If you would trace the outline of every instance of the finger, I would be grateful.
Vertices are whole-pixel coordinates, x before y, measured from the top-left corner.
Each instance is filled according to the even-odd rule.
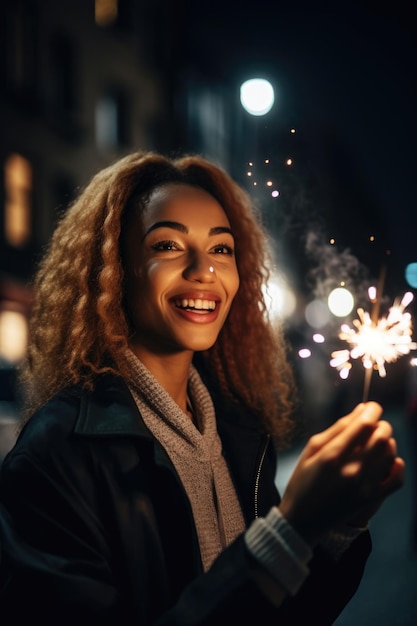
[[[385,479],[391,473],[391,468],[397,457],[397,445],[395,439],[391,437],[392,431],[392,426],[386,422],[380,422],[377,428],[366,443],[362,449],[358,451],[362,464],[362,474],[366,482],[370,485],[379,483]]]
[[[335,435],[329,443],[329,451],[333,454],[339,454],[342,458],[350,455],[357,449],[365,445],[373,435],[378,425],[378,421],[382,414],[382,408],[378,403],[370,402],[361,406],[355,415],[355,418],[349,421],[345,428]]]
[[[373,432],[372,439],[384,438],[388,439],[392,436],[393,432],[392,425],[388,421],[381,419],[375,425]]]
[[[402,487],[405,481],[405,471],[406,467],[405,462],[401,457],[396,457],[391,467],[389,474],[382,482],[379,487],[380,497],[385,498],[390,495],[397,490]]]
[[[388,443],[392,440],[396,444],[394,438],[392,437],[393,431],[392,425],[388,422],[384,420],[380,420],[375,427],[364,448],[365,453],[373,448],[373,447],[378,446],[383,442],[385,446],[392,445]]]
[[[382,415],[383,411],[382,407],[379,403],[372,401],[360,404],[360,408],[359,417],[364,421],[368,421],[371,423],[377,423]]]
[[[382,414],[382,408],[377,402],[370,402],[358,404],[351,413],[341,418],[326,430],[312,436],[308,442],[301,455],[300,460],[304,461],[312,458],[324,449],[329,459],[334,459],[338,457],[342,461],[345,456],[350,454],[359,446],[363,446],[373,432],[375,426]]]
[[[396,441],[392,436],[392,426],[386,422],[381,422],[372,434],[359,453],[363,461],[364,468],[372,474],[376,475],[380,471],[384,476],[384,467],[387,474],[391,464],[397,456],[397,445]]]
[[[336,435],[346,431],[354,433],[356,430],[362,423],[374,425],[378,423],[383,412],[382,406],[375,402],[360,403],[352,412],[338,421],[341,422],[339,429],[335,434]]]
[[[319,448],[325,445],[341,433],[344,432],[349,425],[363,415],[367,416],[370,410],[373,416],[373,408],[369,409],[368,404],[377,404],[375,403],[360,403],[353,409],[351,413],[347,414],[336,421],[329,427],[325,430],[314,435],[315,445]]]
[[[396,440],[392,437],[391,437],[388,442],[390,447],[391,452],[394,457],[398,456],[398,449]]]

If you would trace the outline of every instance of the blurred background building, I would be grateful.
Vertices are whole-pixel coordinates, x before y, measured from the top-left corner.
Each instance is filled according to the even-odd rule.
[[[154,0],[141,2],[125,1],[64,0],[58,3],[53,0],[19,0],[14,3],[2,3],[0,25],[1,59],[0,90],[0,114],[2,122],[0,145],[1,180],[0,193],[0,399],[5,421],[15,415],[17,394],[15,370],[25,351],[27,336],[27,318],[31,303],[30,281],[40,254],[47,243],[59,216],[96,171],[131,150],[170,150],[180,142],[182,136],[181,121],[175,117],[175,87],[181,62],[181,33],[171,28],[174,23],[180,24],[181,4]],[[9,438],[3,436],[1,446],[9,446]]]

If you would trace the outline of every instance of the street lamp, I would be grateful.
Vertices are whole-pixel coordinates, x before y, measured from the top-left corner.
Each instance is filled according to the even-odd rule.
[[[270,82],[265,79],[259,78],[252,78],[243,82],[240,88],[240,100],[243,107],[249,114],[256,116],[262,116],[268,113],[271,109],[275,101],[274,90]]]

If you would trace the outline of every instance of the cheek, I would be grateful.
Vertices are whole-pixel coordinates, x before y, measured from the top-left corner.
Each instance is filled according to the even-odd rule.
[[[240,281],[237,272],[232,276],[230,276],[228,281],[225,285],[226,290],[228,295],[227,302],[226,316],[228,315],[233,305],[236,296],[239,290]]]
[[[138,314],[141,317],[158,316],[160,311],[166,306],[166,295],[172,285],[171,277],[158,263],[152,263],[146,267],[146,270],[142,272],[140,278],[138,278],[137,285],[135,292],[135,303]]]
[[[230,282],[230,287],[229,291],[233,299],[235,297],[239,289],[240,284],[240,280],[239,275],[237,268],[236,267],[235,271],[231,277]]]
[[[137,293],[146,293],[153,290],[155,286],[159,281],[158,270],[158,263],[146,263],[141,266],[136,264],[133,274],[133,279],[135,282],[134,288]]]
[[[171,283],[170,279],[170,275],[166,268],[159,263],[153,262],[147,266],[143,276],[142,277],[142,283],[145,291],[156,298],[162,294]]]

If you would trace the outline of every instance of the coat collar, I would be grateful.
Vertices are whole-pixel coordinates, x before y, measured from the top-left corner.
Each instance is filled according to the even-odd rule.
[[[98,378],[92,391],[85,390],[81,391],[79,414],[73,431],[80,435],[101,436],[136,436],[151,439],[151,435],[140,416],[135,403],[126,384],[123,379],[112,375],[105,375]]]
[[[110,374],[105,374],[97,377],[92,391],[84,389],[80,392],[79,387],[73,392],[80,396],[80,407],[74,430],[78,435],[103,436],[134,436],[154,439],[143,421],[128,387],[123,378]],[[237,429],[243,428],[252,432],[251,437],[256,439],[260,436],[259,425],[243,408],[229,403],[209,385],[215,407],[218,425],[221,430],[230,428],[233,433]]]
[[[259,475],[269,438],[260,430],[257,421],[241,407],[232,406],[220,395],[211,390],[215,406],[218,429],[227,461],[240,498],[247,523],[255,516],[255,498],[257,502],[256,509],[258,515],[265,515],[271,501],[278,501],[277,493],[270,494],[270,486],[274,484],[276,456],[272,446],[268,445],[269,455],[266,484],[266,496],[262,495],[264,490],[259,488],[259,498],[255,495],[254,478]],[[73,394],[77,395],[80,403],[74,431],[78,436],[106,438],[131,437],[142,440],[153,446],[156,464],[173,469],[165,451],[157,443],[145,424],[125,382],[121,378],[110,375],[102,375],[97,381],[93,391],[83,390],[73,390]]]

